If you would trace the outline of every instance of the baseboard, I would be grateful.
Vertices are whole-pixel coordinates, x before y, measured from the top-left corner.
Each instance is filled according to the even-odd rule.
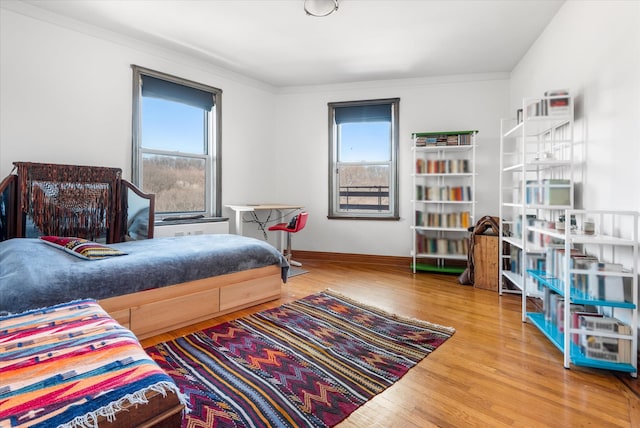
[[[318,261],[340,263],[376,264],[403,266],[409,266],[412,260],[411,257],[388,256],[344,253],[324,252],[293,250],[293,259],[295,260]]]
[[[293,259],[304,261],[319,261],[337,263],[347,263],[370,264],[397,266],[410,268],[413,258],[411,257],[391,256],[345,253],[324,252],[293,250]],[[466,262],[459,264],[461,266],[466,266]],[[451,265],[459,265],[457,264],[452,262]]]

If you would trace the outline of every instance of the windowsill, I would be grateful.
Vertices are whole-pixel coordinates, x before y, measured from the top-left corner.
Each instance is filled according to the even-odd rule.
[[[200,218],[191,218],[171,220],[158,220],[154,222],[154,226],[172,225],[187,224],[205,223],[216,222],[220,222],[229,221],[228,217],[202,217]]]
[[[358,216],[356,215],[352,216],[348,216],[328,215],[326,219],[333,220],[365,220],[388,221],[399,221],[401,217],[393,216],[382,217],[366,216]]]

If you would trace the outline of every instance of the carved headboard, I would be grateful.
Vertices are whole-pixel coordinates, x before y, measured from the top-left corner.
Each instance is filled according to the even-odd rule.
[[[36,237],[44,235],[71,236],[110,243],[136,239],[153,238],[154,195],[144,193],[132,184],[121,178],[121,170],[117,168],[23,162],[14,162],[16,174],[10,175],[0,183],[0,241],[15,237]]]

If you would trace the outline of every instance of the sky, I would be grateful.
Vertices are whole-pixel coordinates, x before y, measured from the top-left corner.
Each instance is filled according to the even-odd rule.
[[[374,162],[379,161],[384,162],[390,160],[390,149],[389,138],[391,126],[389,122],[357,122],[355,123],[343,123],[341,126],[341,135],[339,157],[339,161],[344,162],[358,162],[363,161]]]
[[[175,151],[178,145],[182,148],[180,152],[204,154],[205,145],[204,134],[205,129],[203,109],[180,103],[148,97],[142,97],[142,137],[143,147],[148,148]]]

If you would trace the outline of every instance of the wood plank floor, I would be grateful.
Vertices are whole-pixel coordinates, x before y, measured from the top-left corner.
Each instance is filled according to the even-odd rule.
[[[491,427],[640,427],[640,399],[633,391],[638,381],[627,376],[626,385],[614,373],[575,367],[563,369],[561,353],[533,326],[521,322],[520,298],[457,284],[455,276],[424,273],[412,274],[408,267],[355,263],[339,263],[327,261],[300,260],[308,273],[291,278],[283,287],[281,299],[142,341],[144,347],[222,322],[298,299],[315,292],[330,288],[360,301],[400,315],[417,318],[456,328],[454,336],[414,368],[398,382],[365,404],[340,424],[339,428],[410,427],[459,427],[468,426]]]

